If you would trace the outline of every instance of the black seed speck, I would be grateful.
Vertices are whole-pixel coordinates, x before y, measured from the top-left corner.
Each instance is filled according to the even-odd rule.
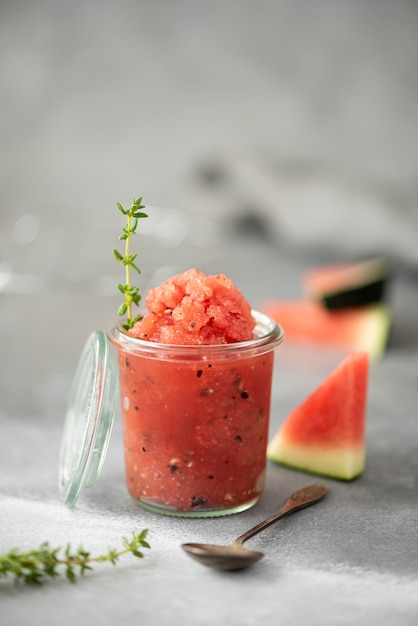
[[[214,476],[212,475],[208,475],[208,479],[213,480],[214,478]]]
[[[196,324],[195,322],[191,322],[190,325],[191,328],[194,328]]]
[[[146,448],[144,447],[142,447],[142,451],[145,452],[146,452]]]
[[[213,367],[212,366],[212,364],[210,363],[206,366],[209,368]]]
[[[140,409],[138,408],[140,407],[136,406],[133,408],[137,411]]]
[[[196,374],[198,378],[202,376],[203,372],[204,371],[199,369]]]
[[[130,365],[128,357],[126,357],[125,360],[126,367],[129,367]]]
[[[179,469],[177,465],[173,464],[174,465],[169,465],[170,469],[170,471],[172,474],[176,472]]]
[[[249,398],[249,395],[247,391],[243,391],[242,393],[241,391],[241,396],[244,400],[245,399]]]
[[[235,436],[235,440],[238,442],[242,442],[242,437],[240,435],[236,435],[238,436]]]
[[[207,498],[205,497],[193,496],[191,506],[194,507],[203,505],[207,502]]]

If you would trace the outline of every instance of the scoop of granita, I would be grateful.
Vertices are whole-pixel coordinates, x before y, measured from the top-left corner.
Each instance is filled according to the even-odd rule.
[[[134,326],[129,332],[134,337],[155,342],[182,345],[205,344],[223,344],[243,341],[251,339],[255,324],[250,305],[231,280],[222,274],[208,276],[197,269],[190,269],[165,281],[161,285],[150,290],[146,299],[147,313]]]

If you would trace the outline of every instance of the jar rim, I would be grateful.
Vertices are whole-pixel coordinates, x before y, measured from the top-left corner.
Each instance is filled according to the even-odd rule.
[[[132,354],[145,354],[159,358],[173,358],[178,357],[191,359],[200,358],[204,355],[212,357],[226,357],[238,351],[247,354],[253,352],[259,353],[270,352],[284,340],[284,330],[275,320],[260,311],[252,310],[252,314],[256,322],[254,330],[254,337],[248,340],[223,344],[176,344],[155,342],[131,336],[123,327],[120,322],[114,325],[108,332],[108,339],[118,348]]]

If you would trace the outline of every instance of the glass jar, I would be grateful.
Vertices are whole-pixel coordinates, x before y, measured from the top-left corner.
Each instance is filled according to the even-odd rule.
[[[108,338],[117,348],[127,487],[131,496],[146,508],[157,512],[183,516],[215,516],[243,511],[256,503],[265,487],[266,453],[269,424],[274,348],[282,341],[283,332],[275,322],[263,314],[253,311],[256,322],[253,339],[237,343],[213,345],[182,345],[160,344],[131,337],[119,325],[112,328]]]
[[[265,486],[266,454],[269,425],[274,349],[283,341],[283,331],[270,317],[253,310],[256,322],[253,339],[237,343],[210,345],[184,345],[162,344],[134,338],[117,324],[108,332],[96,331],[89,337],[79,361],[70,397],[60,456],[60,489],[63,500],[70,506],[74,505],[82,489],[93,485],[99,476],[110,437],[118,394],[122,413],[126,478],[129,494],[145,508],[156,512],[187,517],[204,517],[231,514],[246,510],[257,502]]]

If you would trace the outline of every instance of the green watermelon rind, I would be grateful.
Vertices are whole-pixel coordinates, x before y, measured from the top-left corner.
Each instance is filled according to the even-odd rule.
[[[382,279],[366,284],[344,289],[325,294],[319,299],[328,310],[334,310],[344,308],[364,306],[370,304],[382,301],[385,294],[387,279]]]
[[[376,360],[380,358],[386,353],[390,340],[393,322],[391,312],[388,306],[383,304],[375,304],[363,308],[364,314],[363,325],[357,345],[355,349],[360,351],[363,350],[367,351],[372,359]]]
[[[357,465],[357,469],[350,471],[336,470],[337,464],[334,464],[332,469],[327,470],[322,461],[322,469],[320,469],[320,463],[315,465],[304,462],[292,462],[286,458],[287,455],[282,452],[278,451],[277,443],[272,440],[267,449],[267,459],[272,462],[306,473],[313,474],[325,477],[349,482],[358,478],[363,474],[365,467],[365,454],[364,449],[357,451],[359,458]]]
[[[327,267],[314,269],[306,274],[304,280],[304,290],[307,296],[321,303],[327,310],[336,310],[344,308],[365,306],[382,302],[385,298],[390,275],[387,263],[380,257],[349,265],[341,266],[341,270],[334,267],[329,270],[338,278],[339,272],[341,277],[341,286],[329,288],[318,286],[315,273],[327,272]]]

